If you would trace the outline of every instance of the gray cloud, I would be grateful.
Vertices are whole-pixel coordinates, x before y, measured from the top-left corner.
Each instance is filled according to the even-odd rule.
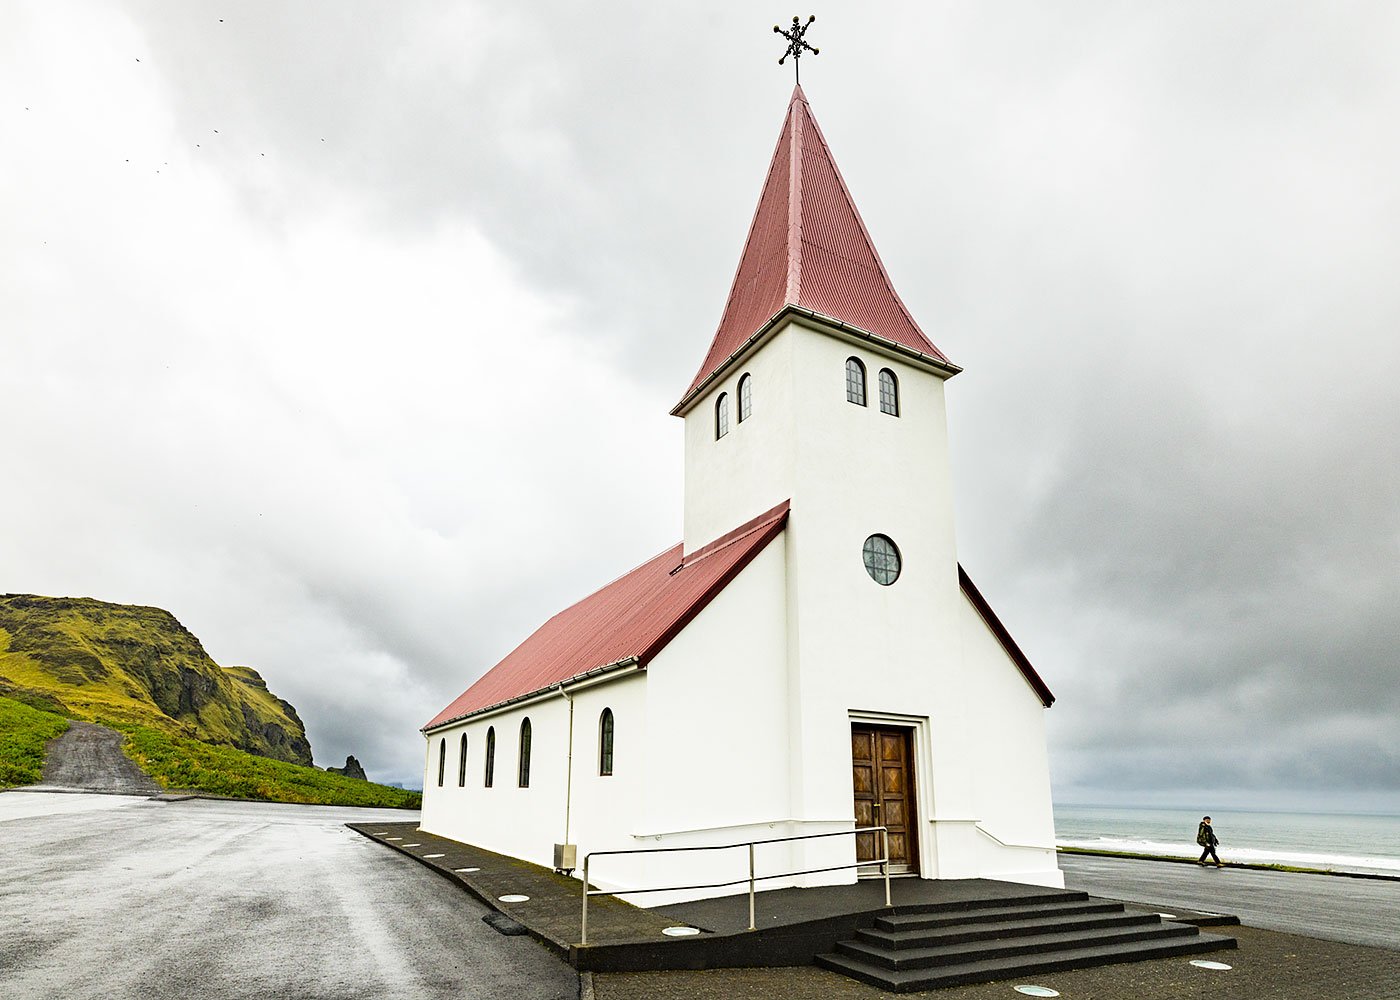
[[[355,752],[377,776],[413,781],[421,764],[414,729],[550,613],[679,536],[680,432],[665,411],[690,378],[718,318],[790,87],[761,15],[736,2],[684,14],[641,2],[600,11],[567,5],[182,4],[178,10],[132,2],[120,12],[78,4],[31,4],[18,15],[4,123],[26,154],[0,166],[15,225],[0,246],[11,281],[0,293],[7,326],[0,418],[26,430],[7,447],[7,468],[26,489],[0,493],[0,515],[12,526],[0,589],[83,594],[169,606],[225,662],[251,662],[304,713],[323,764]],[[1262,3],[1134,8],[1026,4],[944,8],[888,3],[874,16],[818,11],[823,55],[804,66],[807,92],[897,286],[930,337],[967,371],[949,385],[962,558],[1061,698],[1050,715],[1056,786],[1073,797],[1130,800],[1208,792],[1267,802],[1396,805],[1396,607],[1400,605],[1400,404],[1399,177],[1400,14],[1387,4],[1289,10]]]

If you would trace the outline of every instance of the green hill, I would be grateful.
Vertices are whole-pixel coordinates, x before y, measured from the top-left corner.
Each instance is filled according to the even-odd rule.
[[[85,720],[137,725],[294,764],[310,766],[313,760],[304,727],[293,706],[273,695],[255,669],[242,666],[223,668],[211,659],[197,638],[168,612],[157,608],[114,604],[87,598],[56,598],[27,595],[0,595],[0,693],[38,708]]]

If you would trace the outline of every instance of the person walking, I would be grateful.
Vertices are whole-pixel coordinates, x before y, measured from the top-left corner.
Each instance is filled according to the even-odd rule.
[[[1207,855],[1212,858],[1217,869],[1223,867],[1215,848],[1220,843],[1215,833],[1210,816],[1205,816],[1198,827],[1197,843],[1204,848],[1197,864],[1205,867]]]

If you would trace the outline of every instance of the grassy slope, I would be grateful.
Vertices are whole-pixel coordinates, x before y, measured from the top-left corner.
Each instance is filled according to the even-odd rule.
[[[31,707],[13,699],[0,697],[0,788],[36,783],[40,779],[45,744],[68,729],[69,720],[61,715]]]
[[[132,723],[109,720],[97,720],[125,732],[124,752],[168,790],[200,792],[227,797],[281,802],[405,808],[419,808],[420,794],[275,760]],[[31,784],[40,780],[45,743],[67,730],[70,721],[62,715],[0,695],[0,788]]]
[[[221,796],[282,802],[418,808],[421,802],[420,794],[253,755],[228,747],[216,746],[148,727],[126,723],[112,723],[127,734],[123,751],[168,790],[197,790]]]
[[[312,763],[303,725],[291,705],[273,696],[256,671],[246,667],[222,668],[209,657],[198,640],[165,610],[114,604],[90,599],[0,595],[0,694],[50,697],[61,711],[88,720],[102,719],[139,724],[296,763]]]

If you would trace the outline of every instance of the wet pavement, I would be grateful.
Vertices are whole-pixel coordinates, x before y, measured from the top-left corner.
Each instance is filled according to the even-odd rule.
[[[1400,882],[1352,879],[1336,876],[1229,868],[1219,869],[1170,862],[1064,855],[1058,860],[1066,878],[1066,886],[1106,898],[1144,902],[1165,908],[1182,907],[1236,914],[1245,925],[1356,944],[1400,950]]]
[[[13,791],[0,794],[0,993],[7,1000],[50,998],[308,998],[511,998],[515,1000],[559,1000],[578,997],[578,974],[531,938],[501,936],[481,920],[487,909],[419,864],[375,844],[345,827],[345,822],[383,818],[401,822],[415,812],[200,800],[165,802],[134,797]]]
[[[196,800],[169,802],[122,796],[25,791],[0,793],[0,996],[7,1000],[39,998],[441,998],[507,997],[511,1000],[558,1000],[580,996],[580,977],[554,954],[529,936],[502,936],[481,921],[487,910],[460,885],[348,828],[347,822],[414,825],[417,814],[395,811]],[[1237,911],[1251,927],[1231,928],[1241,950],[1204,957],[1231,965],[1229,970],[1202,969],[1181,958],[1050,974],[929,993],[942,1000],[1014,999],[1012,986],[1024,981],[1057,989],[1066,1000],[1291,1000],[1295,998],[1400,1000],[1400,936],[1396,927],[1398,884],[1265,872],[1215,871],[1121,859],[1063,859],[1070,887],[1157,906]],[[888,994],[824,970],[807,967],[584,975],[582,996],[595,1000],[871,1000]],[[1286,922],[1302,923],[1309,937],[1257,928]],[[1361,936],[1382,948],[1325,939]]]

